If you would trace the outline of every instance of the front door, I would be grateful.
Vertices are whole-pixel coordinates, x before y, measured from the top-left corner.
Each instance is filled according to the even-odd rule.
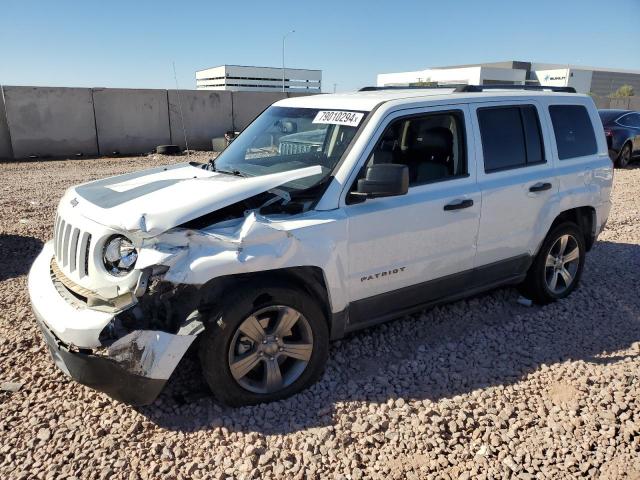
[[[367,155],[365,166],[374,163],[400,163],[408,166],[410,178],[409,192],[404,196],[369,199],[357,204],[348,195],[345,207],[348,224],[348,285],[350,301],[349,328],[381,321],[398,314],[402,309],[409,309],[448,295],[465,286],[465,282],[473,267],[481,206],[481,196],[475,181],[475,161],[473,149],[469,149],[467,139],[473,138],[468,126],[466,105],[423,109],[410,115],[397,114],[381,127],[373,150]]]

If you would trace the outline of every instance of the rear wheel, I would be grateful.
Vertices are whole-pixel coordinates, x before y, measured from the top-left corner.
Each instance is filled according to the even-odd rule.
[[[623,147],[619,154],[617,163],[620,168],[626,168],[631,161],[632,153],[631,145],[627,142]]]
[[[586,251],[583,233],[575,223],[567,222],[556,227],[548,234],[530,268],[525,281],[521,286],[521,292],[539,304],[546,304],[568,296],[578,285],[583,269]]]
[[[234,406],[255,404],[285,398],[307,388],[321,376],[327,358],[329,337],[326,319],[316,301],[304,291],[287,284],[266,284],[262,282],[252,282],[242,286],[227,298],[220,314],[211,319],[200,343],[200,356],[203,374],[214,395],[223,403]]]

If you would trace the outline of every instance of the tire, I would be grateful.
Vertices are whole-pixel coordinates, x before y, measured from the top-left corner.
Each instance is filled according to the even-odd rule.
[[[171,155],[175,155],[180,153],[180,147],[177,145],[160,145],[156,147],[156,153],[159,154]]]
[[[251,281],[237,286],[225,297],[222,307],[210,318],[200,340],[199,354],[203,375],[213,394],[221,402],[230,406],[251,405],[283,399],[301,391],[316,382],[322,375],[328,355],[329,334],[326,317],[317,302],[306,292],[286,282],[272,281]],[[293,320],[295,313],[299,314],[298,320]]]
[[[631,149],[631,145],[627,142],[623,147],[620,152],[616,163],[619,168],[626,168],[631,161],[632,152]]]
[[[527,274],[525,281],[520,286],[520,292],[538,304],[544,305],[568,296],[578,286],[583,270],[586,250],[583,232],[574,222],[565,222],[553,228],[546,237]],[[567,257],[574,252],[574,248],[577,248],[578,259],[573,261],[573,254],[570,261]],[[563,238],[568,238],[564,251],[562,251]],[[571,280],[567,285],[566,274],[570,274]],[[553,280],[555,276],[555,284]]]

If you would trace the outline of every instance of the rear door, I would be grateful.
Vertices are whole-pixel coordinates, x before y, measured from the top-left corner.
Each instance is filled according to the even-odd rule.
[[[543,209],[558,192],[558,185],[554,174],[550,145],[544,140],[549,134],[541,106],[533,100],[515,101],[491,102],[476,104],[471,107],[476,136],[479,140],[478,184],[482,194],[482,206],[475,265],[477,278],[487,283],[503,280],[526,272],[532,252],[533,239],[540,236],[536,233],[541,227]]]

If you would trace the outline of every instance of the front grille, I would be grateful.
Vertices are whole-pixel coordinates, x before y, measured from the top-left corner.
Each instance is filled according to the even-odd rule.
[[[291,155],[295,154],[306,153],[312,150],[313,148],[318,146],[314,144],[305,143],[289,142],[284,141],[279,144],[279,151],[280,155]]]
[[[54,227],[54,251],[57,264],[63,269],[70,273],[82,278],[88,274],[89,253],[91,242],[91,234],[82,231],[65,220],[61,217],[57,215]]]

